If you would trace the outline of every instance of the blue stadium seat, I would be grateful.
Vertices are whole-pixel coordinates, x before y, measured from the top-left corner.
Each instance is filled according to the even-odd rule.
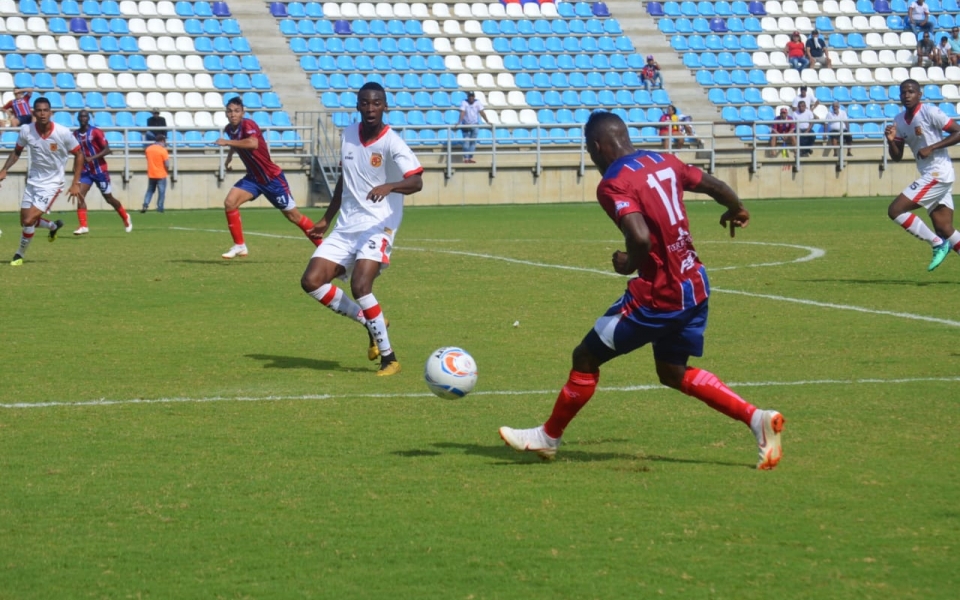
[[[733,106],[724,106],[721,111],[721,117],[724,121],[731,122],[738,122],[740,119],[740,113],[738,108]]]
[[[224,69],[223,60],[219,55],[211,54],[204,57],[203,62],[204,68],[206,71],[213,72],[221,71]],[[237,60],[237,66],[239,69],[239,60]],[[229,57],[235,59],[237,58],[234,56]]]
[[[32,88],[36,87],[35,84],[33,74],[24,72],[21,72],[14,74],[14,88]]]
[[[924,100],[931,101],[942,101],[944,98],[942,94],[940,86],[935,84],[929,84],[924,86],[923,91],[923,96]]]
[[[702,68],[715,69],[719,67],[719,64],[717,59],[717,55],[711,52],[704,52],[700,54],[700,64]]]
[[[742,104],[745,102],[744,93],[740,88],[732,87],[727,90],[726,97],[726,102],[733,104]]]
[[[675,25],[674,21],[668,18],[664,18],[659,20],[657,24],[659,30],[665,35],[669,35],[677,33],[677,29]]]
[[[48,26],[50,33],[62,35],[70,32],[69,26],[66,20],[60,17],[53,17],[48,20]]]
[[[0,51],[7,52],[16,52],[17,49],[14,37],[8,34],[0,35]]]
[[[41,54],[31,53],[24,56],[26,70],[34,71],[42,71],[46,68],[44,60]],[[20,88],[24,86],[16,86]]]
[[[833,33],[834,29],[832,21],[829,17],[821,15],[821,16],[816,17],[815,24],[816,28],[822,33],[827,34]]]
[[[729,17],[726,21],[726,25],[729,32],[737,34],[740,34],[746,31],[743,19],[739,17],[733,16],[735,17]]]
[[[228,74],[224,73],[215,73],[212,78],[214,86],[217,90],[229,90],[233,89],[233,83],[231,78]]]
[[[742,106],[739,110],[739,118],[741,121],[750,122],[758,120],[757,111],[755,107],[747,105],[748,106]]]
[[[831,103],[833,100],[833,92],[831,88],[827,86],[818,86],[815,91],[815,95],[817,100],[824,104]]]
[[[103,15],[111,17],[117,17],[121,16],[121,11],[120,11],[118,2],[115,0],[104,0],[100,2],[100,9]]]
[[[715,34],[711,34],[704,37],[704,42],[706,49],[715,52],[719,52],[724,50],[722,38]]]
[[[221,24],[219,20],[213,19],[205,19],[201,21],[203,30],[204,33],[208,35],[220,35],[224,32]]]
[[[757,120],[766,121],[775,120],[775,113],[773,107],[766,105],[762,105],[757,108]]]
[[[701,17],[692,19],[692,26],[694,31],[698,33],[704,34],[708,34],[712,32],[708,21]]]
[[[385,21],[378,19],[374,19],[369,22],[369,35],[377,37],[384,37],[389,35],[388,29]]]
[[[758,88],[754,87],[747,87],[743,93],[745,102],[751,104],[762,104],[763,102],[761,92]]]
[[[747,84],[742,80],[745,79],[745,73],[737,70],[731,71],[720,69],[714,72],[714,81],[716,85],[721,86],[732,86],[730,85],[743,86]],[[738,78],[734,78],[735,74]]]
[[[56,87],[52,75],[47,72],[39,72],[35,74],[33,85],[36,89],[43,91],[52,90]]]
[[[360,19],[361,20],[355,20],[351,22],[351,29],[354,35],[370,35],[370,28],[368,22],[364,20]]]
[[[645,7],[649,15],[655,17],[660,17],[664,15],[663,5],[659,2],[656,1],[646,2]]]
[[[835,50],[838,49],[846,49],[847,47],[846,37],[842,34],[837,33],[833,33],[828,36],[828,43],[829,47]]]
[[[727,103],[726,93],[723,88],[715,87],[708,90],[708,100],[713,103],[718,105]]]
[[[744,19],[744,27],[747,33],[754,33],[758,34],[763,32],[759,19],[755,17],[748,17]]]
[[[261,90],[267,90],[271,89],[271,85],[269,79],[267,75],[263,73],[255,73],[251,75],[251,83],[254,89]]]
[[[765,9],[764,2],[757,0],[751,0],[748,4],[748,9],[751,15],[756,16],[766,16],[767,14]]]
[[[747,65],[738,65],[736,60],[733,54],[729,52],[719,52],[717,55],[717,62],[720,68],[729,69],[733,69],[738,66],[747,67],[752,66],[752,63]]]
[[[64,0],[59,3],[59,7],[62,14],[66,16],[77,16],[81,14],[80,8],[78,3],[74,0]]]
[[[850,48],[855,49],[865,49],[866,45],[862,34],[854,32],[847,35],[847,44]]]
[[[845,104],[852,101],[852,97],[848,88],[844,86],[838,86],[833,89],[833,94],[834,100]]]
[[[84,15],[93,17],[102,15],[101,14],[99,2],[95,0],[84,0],[81,6],[81,10]]]
[[[849,118],[854,119],[861,119],[865,118],[865,112],[863,106],[859,104],[848,104],[846,108],[847,113]]]
[[[238,23],[236,19],[229,18],[221,20],[222,29],[222,33],[229,36],[236,35],[240,35],[241,31]]]
[[[865,103],[869,102],[869,93],[864,86],[851,86],[850,91],[852,101],[859,103]]]
[[[87,92],[85,95],[84,101],[87,107],[91,109],[106,109],[106,103],[103,94],[99,92]]]

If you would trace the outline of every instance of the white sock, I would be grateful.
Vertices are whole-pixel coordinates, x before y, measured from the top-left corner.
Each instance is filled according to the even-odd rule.
[[[366,327],[376,343],[380,352],[381,356],[387,356],[393,353],[387,332],[386,322],[379,304],[372,293],[356,299],[359,305],[363,310],[363,313],[366,318]]]
[[[17,254],[22,257],[25,256],[27,249],[35,234],[35,226],[30,226],[28,227],[23,227],[19,248]]]
[[[904,213],[896,217],[895,221],[909,233],[922,240],[926,241],[932,246],[937,246],[943,243],[943,240],[932,231],[922,220],[912,213]]]
[[[951,235],[947,240],[953,250],[960,253],[960,230],[955,230],[954,234]]]
[[[331,284],[326,284],[309,294],[322,304],[339,314],[355,320],[362,324],[366,324],[366,319],[363,315],[360,305],[348,298],[341,289]]]
[[[39,219],[39,227],[50,230],[56,229],[56,226],[54,222],[44,219]]]

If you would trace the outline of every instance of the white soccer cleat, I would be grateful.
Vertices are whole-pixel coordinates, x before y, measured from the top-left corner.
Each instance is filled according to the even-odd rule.
[[[248,255],[248,251],[245,244],[238,245],[234,245],[228,252],[222,254],[222,258],[227,259],[232,259],[236,257],[244,257]]]
[[[77,236],[86,234],[90,231],[87,227],[81,226],[73,232],[73,235]]]
[[[130,233],[133,229],[131,216],[128,214],[126,219],[124,223],[124,229],[126,233]]]
[[[499,430],[499,435],[507,445],[518,451],[528,451],[537,453],[542,458],[548,460],[553,459],[561,442],[560,438],[553,438],[545,433],[543,426],[529,429],[515,429],[503,426]]]
[[[758,470],[770,470],[776,467],[782,456],[781,433],[784,426],[785,420],[780,413],[770,410],[764,410],[761,419],[761,426],[757,437],[759,453]]]

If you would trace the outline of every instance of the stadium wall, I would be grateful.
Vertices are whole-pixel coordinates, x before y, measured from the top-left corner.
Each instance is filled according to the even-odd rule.
[[[580,177],[577,167],[544,167],[539,177],[528,167],[499,168],[494,178],[486,168],[458,168],[451,179],[446,179],[444,169],[427,169],[424,174],[424,190],[407,200],[407,206],[523,204],[594,201],[599,175],[590,165]],[[887,196],[892,198],[917,177],[914,160],[888,164],[886,171],[880,171],[877,163],[848,163],[843,171],[837,172],[833,164],[806,165],[795,174],[789,164],[766,164],[757,173],[751,174],[747,166],[718,166],[715,175],[729,183],[745,199]],[[166,208],[170,210],[220,208],[228,191],[243,173],[236,170],[228,172],[222,182],[211,169],[197,172],[181,169],[177,181],[167,186]],[[125,185],[118,172],[113,171],[114,194],[130,209],[139,210],[147,185],[146,175],[137,171]],[[25,183],[23,171],[11,173],[0,188],[0,212],[18,211]],[[287,170],[286,176],[299,205],[306,206],[319,204],[307,170]],[[88,194],[87,202],[90,210],[111,210],[94,187]],[[55,211],[64,211],[70,206],[65,197],[57,201]],[[261,198],[245,206],[270,207],[269,203]]]

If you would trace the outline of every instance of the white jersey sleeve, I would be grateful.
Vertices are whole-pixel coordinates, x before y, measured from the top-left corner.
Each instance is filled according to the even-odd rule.
[[[920,150],[943,139],[943,131],[953,123],[953,119],[934,105],[922,104],[908,122],[906,112],[901,113],[895,118],[896,130],[896,139],[900,140],[910,147],[916,159],[918,169],[920,173],[943,182],[953,182],[955,178],[953,165],[946,147],[934,151],[925,159],[919,158],[917,154]]]
[[[394,178],[388,177],[388,181],[398,181],[423,171],[423,169],[416,155],[399,135],[390,136],[390,152],[393,160],[387,164],[396,172],[390,174],[397,176]]]

